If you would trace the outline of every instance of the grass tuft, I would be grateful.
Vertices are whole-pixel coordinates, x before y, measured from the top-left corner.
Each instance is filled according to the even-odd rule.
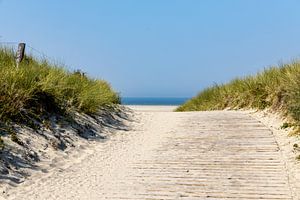
[[[46,61],[39,62],[32,57],[26,57],[25,60],[21,63],[19,68],[15,68],[14,54],[11,50],[5,49],[0,49],[0,121],[4,118],[10,118],[21,115],[23,111],[31,112],[35,114],[41,113],[44,111],[51,111],[74,110],[90,114],[94,114],[101,108],[109,105],[116,104],[120,102],[118,94],[113,91],[108,83],[104,81],[91,78],[82,73],[76,72],[70,72],[62,67],[50,64]]]
[[[177,111],[193,111],[216,110],[221,110],[227,108],[235,109],[244,108],[253,108],[261,110],[267,108],[280,112],[291,119],[296,128],[300,126],[300,61],[293,61],[291,63],[273,67],[266,69],[253,76],[249,76],[235,79],[225,84],[214,85],[214,86],[207,88],[202,91],[196,96],[186,102],[177,109]]]
[[[60,114],[69,113],[75,111],[90,114],[96,114],[100,109],[113,106],[120,103],[120,98],[118,94],[114,92],[109,84],[103,80],[94,79],[78,71],[71,72],[60,66],[51,64],[45,60],[39,61],[30,56],[26,56],[17,69],[15,63],[14,53],[11,49],[0,48],[0,122],[8,123],[12,122],[23,123],[34,129],[38,128],[36,121],[42,122],[42,116],[48,113],[56,113]],[[11,134],[11,139],[19,143],[18,138],[16,134]],[[2,143],[0,139],[0,147]]]
[[[25,144],[19,139],[19,138],[16,133],[17,132],[12,132],[10,133],[11,139],[12,141],[22,146]]]
[[[2,149],[6,146],[5,145],[3,140],[0,135],[0,150],[4,150]]]

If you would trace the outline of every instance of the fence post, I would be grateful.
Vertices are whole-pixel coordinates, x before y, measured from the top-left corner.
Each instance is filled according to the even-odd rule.
[[[25,52],[25,48],[26,44],[24,43],[20,43],[19,42],[17,51],[16,56],[16,63],[17,67],[19,67],[19,63],[23,60]]]

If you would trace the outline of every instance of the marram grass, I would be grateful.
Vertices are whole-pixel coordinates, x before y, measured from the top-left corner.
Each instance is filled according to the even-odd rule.
[[[12,50],[2,48],[0,51],[0,122],[8,121],[14,121],[14,119],[21,118],[26,114],[39,115],[43,110],[47,112],[56,111],[76,111],[94,115],[101,108],[119,103],[120,99],[117,93],[113,91],[109,84],[104,81],[91,78],[81,73],[75,72],[71,72],[60,66],[50,64],[46,61],[39,61],[28,55],[16,69],[14,55]]]
[[[229,108],[233,109],[246,108],[263,109],[268,108],[281,113],[290,118],[296,125],[300,126],[300,61],[295,61],[288,64],[284,64],[279,66],[269,68],[253,76],[249,76],[235,79],[225,84],[215,85],[205,89],[196,96],[186,102],[177,109],[177,111],[195,111],[218,110]]]

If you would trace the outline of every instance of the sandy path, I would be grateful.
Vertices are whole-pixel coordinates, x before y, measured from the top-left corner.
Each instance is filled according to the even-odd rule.
[[[94,153],[83,160],[64,170],[59,170],[45,177],[28,182],[10,191],[8,199],[48,199],[74,200],[125,199],[250,199],[291,199],[291,193],[284,163],[281,158],[279,149],[270,130],[244,112],[226,111],[183,113],[170,113],[171,107],[133,107],[136,111],[137,121],[132,123],[133,131],[120,131],[109,140],[100,144],[94,149]]]

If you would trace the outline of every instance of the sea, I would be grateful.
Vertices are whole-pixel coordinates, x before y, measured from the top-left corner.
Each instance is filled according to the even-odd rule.
[[[172,106],[176,105],[180,105],[187,101],[190,98],[181,98],[161,97],[163,98],[157,97],[122,97],[121,100],[122,104],[127,105],[172,105]]]

